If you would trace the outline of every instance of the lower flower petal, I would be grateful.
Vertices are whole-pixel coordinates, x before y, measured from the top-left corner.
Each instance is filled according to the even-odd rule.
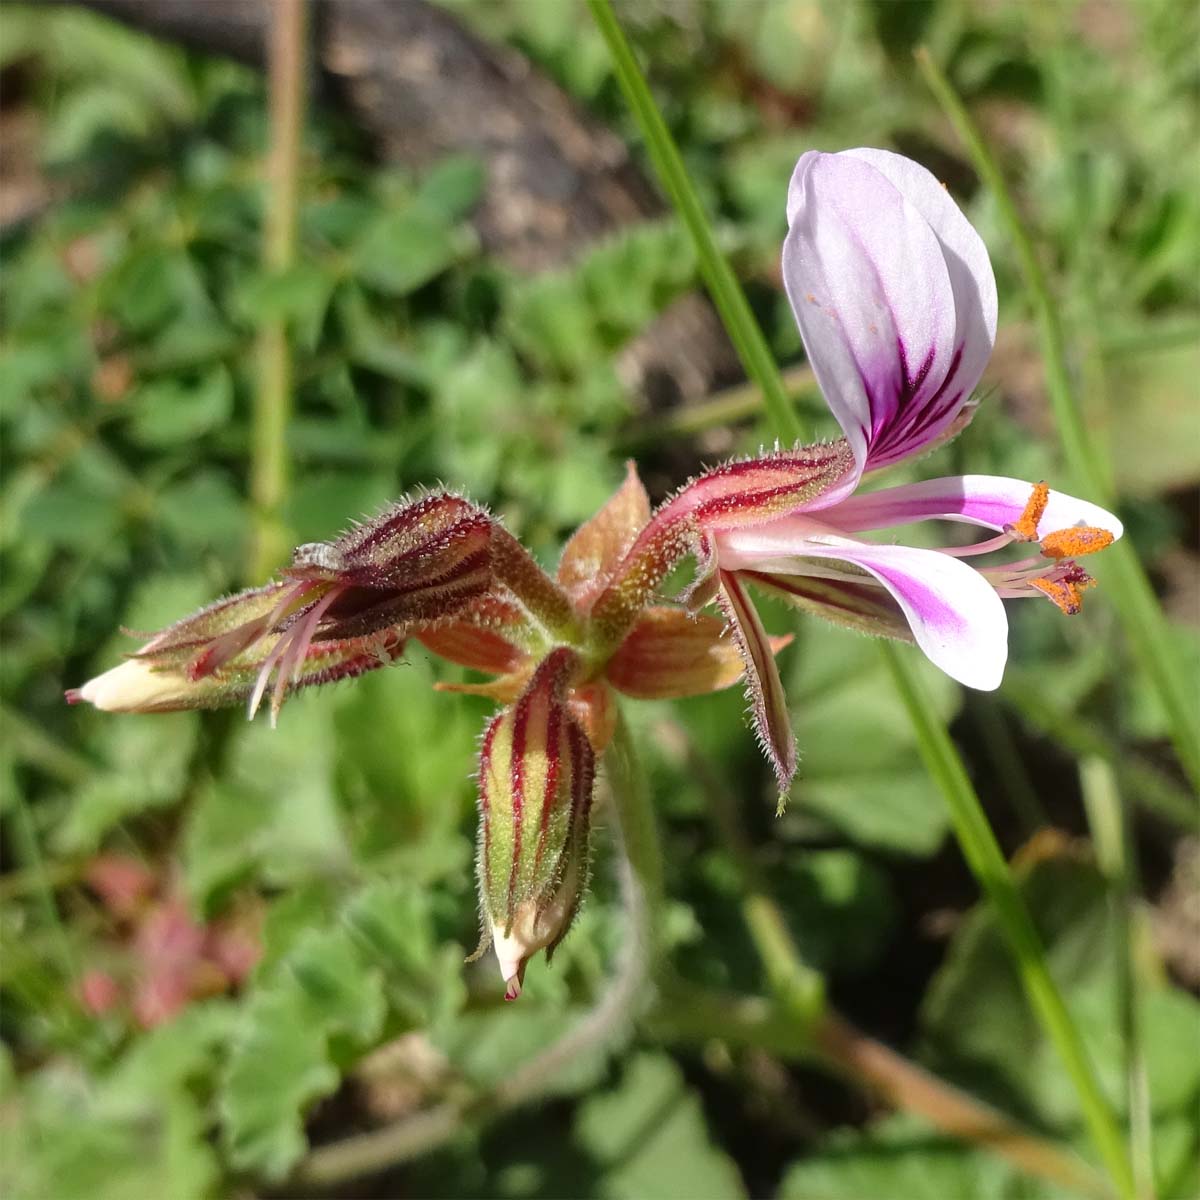
[[[840,560],[862,568],[881,583],[898,603],[911,628],[917,644],[933,663],[960,683],[981,690],[994,690],[1000,684],[1007,655],[1007,620],[1002,601],[986,578],[960,560],[934,551],[898,546],[869,544],[829,534],[791,542],[791,556],[778,554],[778,539],[767,537],[757,551],[753,541],[760,531],[750,530],[737,533],[735,546],[721,546],[717,553],[724,566],[773,574],[804,574],[812,572],[814,558]]]
[[[748,571],[741,573],[743,578],[792,606],[834,624],[863,634],[913,642],[912,632],[903,612],[890,594],[868,577],[838,579],[808,575],[767,574]]]
[[[955,520],[999,530],[1019,520],[1035,485],[1005,476],[967,475],[942,478],[855,495],[819,513],[822,521],[848,532],[892,527],[927,519]],[[1109,531],[1118,539],[1124,530],[1119,518],[1098,506],[1051,489],[1045,510],[1038,524],[1038,536],[1079,525],[1093,526]]]

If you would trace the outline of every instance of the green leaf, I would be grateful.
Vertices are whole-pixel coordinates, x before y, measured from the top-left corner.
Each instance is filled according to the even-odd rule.
[[[452,222],[467,218],[481,197],[486,180],[485,168],[480,159],[472,155],[462,154],[444,158],[424,174],[419,183],[416,202],[443,221]]]
[[[897,701],[873,641],[810,620],[801,627],[799,645],[794,649],[788,687],[800,752],[800,766],[790,808],[799,819],[814,813],[855,841],[909,854],[928,855],[939,846],[947,827],[945,808],[918,755],[907,713]],[[923,661],[916,665],[936,703],[939,716],[946,720],[957,709],[960,692],[954,683]],[[795,627],[799,619],[793,613],[767,623],[773,632]]]
[[[477,737],[486,707],[432,691],[436,674],[425,651],[415,643],[409,646],[404,664],[365,676],[347,691],[336,715],[339,771],[347,832],[360,862],[386,862],[387,868],[417,882],[470,877],[473,847],[461,832],[463,819],[474,807],[474,788],[469,775],[477,756]]]
[[[105,835],[121,822],[151,809],[168,806],[180,800],[186,780],[188,765],[195,748],[199,730],[196,713],[177,713],[151,716],[133,716],[118,720],[100,714],[105,726],[104,743],[111,769],[92,778],[77,791],[65,821],[56,829],[52,843],[60,853],[88,853],[98,848]]]
[[[351,861],[342,828],[333,776],[334,741],[332,723],[337,696],[316,694],[294,698],[285,707],[275,731],[263,719],[235,731],[225,777],[200,790],[186,824],[182,855],[188,890],[195,903],[206,906],[220,890],[250,874],[277,885],[323,877],[338,878],[351,871]]]
[[[351,520],[368,517],[375,514],[396,497],[398,490],[392,476],[384,471],[316,471],[308,473],[298,480],[289,498],[286,517],[298,543],[330,539],[346,528]]]
[[[319,341],[323,323],[337,279],[336,271],[320,262],[305,261],[295,264],[281,272],[254,276],[244,283],[236,300],[236,305],[244,320],[253,325],[274,321],[284,321],[293,329],[299,345],[308,350],[314,349]]]
[[[315,910],[304,904],[283,921],[268,921],[265,964],[260,965],[222,1081],[219,1104],[225,1144],[233,1167],[282,1180],[306,1148],[304,1117],[312,1102],[334,1091],[340,1082],[340,1066],[374,1045],[382,1035],[389,1012],[394,1015],[388,1031],[394,1035],[437,1012],[448,1012],[460,1006],[464,994],[448,956],[437,948],[427,902],[406,882],[372,884],[351,897],[318,928],[307,923]],[[285,947],[271,945],[281,936]]]
[[[872,963],[887,942],[894,923],[895,899],[884,872],[858,852],[836,850],[812,850],[802,856],[788,856],[777,893],[795,933],[803,960],[820,971],[861,971]]]
[[[431,1031],[435,1044],[464,1076],[481,1089],[502,1084],[539,1053],[563,1036],[586,1015],[583,1006],[560,1007],[544,1002],[531,986],[526,995],[535,1001],[522,1013],[515,1005],[491,1011],[465,1011],[452,1022]],[[565,1063],[544,1086],[542,1094],[561,1096],[578,1094],[593,1086],[602,1078],[607,1057],[603,1051],[592,1050]],[[499,974],[488,974],[489,984],[502,991]],[[486,964],[489,972],[494,970],[494,959]]]
[[[162,527],[189,553],[211,549],[225,561],[234,561],[244,541],[249,535],[249,521],[241,498],[227,476],[218,470],[202,469],[184,479],[164,487],[157,497],[156,515]]]
[[[1200,348],[1193,344],[1125,356],[1109,361],[1107,385],[1113,401],[1108,415],[1109,427],[1105,432],[1119,452],[1112,455],[1118,487],[1122,495],[1151,495],[1194,485],[1200,478],[1200,406],[1196,402],[1196,381],[1200,374]]]
[[[235,1169],[253,1171],[270,1180],[280,1181],[307,1148],[303,1113],[313,1101],[336,1090],[340,1076],[328,1059],[323,1031],[311,1025],[306,1000],[297,987],[255,992],[245,1007],[241,1028],[230,1050],[229,1067],[223,1078],[218,1104],[229,1162]]]
[[[165,377],[140,386],[131,401],[131,437],[141,445],[156,448],[172,447],[189,443],[227,423],[233,413],[233,385],[228,370],[219,364],[189,384],[176,377]]]
[[[353,253],[352,268],[356,277],[366,284],[390,296],[405,296],[436,277],[456,261],[467,247],[464,240],[445,216],[411,204],[399,211],[384,213],[369,225]]]
[[[980,904],[963,923],[926,997],[921,1016],[928,1059],[937,1071],[1031,1121],[1079,1140],[1078,1102],[1055,1051],[1030,1011],[991,908]],[[1124,1049],[1120,1029],[1114,942],[1109,925],[1107,884],[1092,861],[1077,847],[1042,843],[1040,856],[1027,864],[1020,878],[1021,890],[1045,944],[1048,964],[1078,1028],[1102,1088],[1118,1112],[1125,1108]],[[1193,1167],[1190,1145],[1200,1134],[1195,1100],[1200,1096],[1200,1056],[1179,1051],[1200,1039],[1200,1004],[1191,995],[1163,984],[1160,976],[1144,967],[1137,983],[1141,997],[1144,1052],[1159,1150],[1160,1183],[1165,1185]]]
[[[909,1116],[898,1115],[875,1122],[865,1130],[844,1131],[829,1138],[785,1173],[778,1195],[780,1200],[871,1200],[895,1197],[899,1200],[1029,1200],[1049,1200],[1073,1196],[1016,1173],[1002,1159],[963,1142],[944,1137]]]
[[[666,1056],[642,1052],[628,1062],[615,1088],[589,1096],[579,1107],[574,1136],[591,1157],[599,1172],[597,1194],[616,1200],[737,1200],[747,1194],[734,1162],[711,1141],[699,1101],[687,1087],[678,1067]]]
[[[206,1200],[214,1194],[220,1172],[208,1136],[208,1117],[193,1094],[193,1085],[207,1081],[232,1026],[233,1008],[221,1001],[192,1006],[170,1024],[142,1034],[110,1070],[90,1076],[76,1075],[64,1066],[37,1073],[19,1097],[16,1110],[17,1135],[5,1149],[4,1157],[14,1198],[41,1200],[51,1196],[65,1200],[127,1200],[131,1197],[168,1196],[175,1200]]]

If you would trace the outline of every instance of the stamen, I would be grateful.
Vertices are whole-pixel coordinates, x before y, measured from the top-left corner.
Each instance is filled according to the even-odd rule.
[[[1066,615],[1076,615],[1082,607],[1082,591],[1094,585],[1095,580],[1082,568],[1073,563],[1066,563],[1063,570],[1057,570],[1043,577],[1029,579],[1029,585],[1043,593]]]
[[[1112,533],[1102,528],[1090,526],[1078,526],[1047,534],[1041,541],[1041,551],[1044,556],[1054,559],[1075,558],[1100,551],[1113,543],[1114,537]]]
[[[1002,533],[985,541],[968,545],[939,548],[939,552],[950,557],[970,557],[990,553],[1004,548],[1012,543],[1013,537],[1007,533]]]
[[[1013,524],[1004,526],[1004,532],[1010,535],[1014,540],[1027,541],[1038,541],[1037,527],[1045,511],[1049,496],[1049,487],[1044,481],[1039,481],[1034,487],[1030,498],[1020,518]]]

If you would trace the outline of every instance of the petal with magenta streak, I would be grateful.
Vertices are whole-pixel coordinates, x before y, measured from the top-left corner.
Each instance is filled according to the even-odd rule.
[[[850,155],[809,152],[798,161],[789,190],[790,227],[783,248],[784,283],[817,381],[852,447],[860,470],[878,465],[875,448],[933,404],[942,405],[941,386],[957,366],[955,295],[942,246],[927,220],[874,165]]]
[[[945,431],[977,385],[994,347],[997,321],[997,289],[986,246],[942,183],[923,166],[899,154],[880,149],[858,148],[844,153],[867,163],[885,176],[927,222],[941,246],[953,294],[956,323],[954,364],[940,387],[938,402],[889,429],[886,435],[872,445],[869,466],[878,467],[921,451]]]
[[[1035,485],[1012,478],[983,475],[968,475],[942,478],[856,495],[821,513],[821,520],[848,532],[891,527],[928,519],[945,519],[983,526],[996,530],[1019,521]],[[1105,529],[1119,539],[1124,531],[1120,519],[1098,506],[1051,489],[1037,528],[1038,536],[1082,525]]]
[[[1002,601],[988,581],[964,561],[935,551],[890,545],[874,545],[832,535],[786,539],[779,529],[737,531],[722,538],[719,554],[724,567],[786,575],[809,573],[814,559],[838,560],[856,565],[878,580],[898,603],[909,624],[917,644],[935,665],[962,684],[981,690],[994,690],[1000,684],[1007,656],[1007,620]]]

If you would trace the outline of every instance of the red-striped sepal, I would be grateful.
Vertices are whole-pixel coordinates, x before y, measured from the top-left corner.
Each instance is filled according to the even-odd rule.
[[[223,664],[219,670],[197,677],[152,655],[137,655],[65,694],[69,703],[87,702],[104,711],[149,713],[218,708],[245,702],[255,690],[265,664],[275,652],[283,635],[269,634]],[[390,663],[404,654],[405,640],[400,632],[391,629],[364,638],[310,643],[285,685],[287,695],[308,687],[354,678]]]
[[[729,630],[742,656],[748,697],[755,730],[759,741],[775,772],[780,792],[781,810],[797,766],[797,752],[785,695],[774,658],[770,639],[738,573],[721,571],[719,601],[727,620]]]
[[[571,926],[589,879],[588,839],[595,770],[595,752],[582,728],[568,709],[568,690],[579,660],[573,651],[562,647],[551,652],[535,671],[521,696],[487,725],[482,744],[479,775],[480,828],[477,860],[484,935],[477,955],[493,945],[510,1000],[519,996],[528,958],[543,948],[549,957]]]

